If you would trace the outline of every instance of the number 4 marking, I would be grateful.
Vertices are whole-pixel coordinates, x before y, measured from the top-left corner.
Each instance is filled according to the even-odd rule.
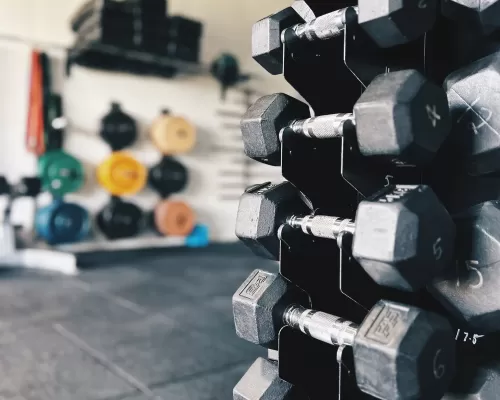
[[[429,118],[434,128],[437,126],[438,121],[442,120],[441,119],[441,116],[438,114],[436,105],[430,106],[431,105],[426,105],[426,110]]]

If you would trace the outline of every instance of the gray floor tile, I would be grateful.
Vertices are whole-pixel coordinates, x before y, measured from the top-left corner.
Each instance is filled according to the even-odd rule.
[[[118,396],[124,393],[130,393],[134,388],[99,364],[94,359],[65,339],[49,325],[39,325],[35,327],[28,327],[14,331],[2,330],[0,334],[0,373],[3,378],[0,383],[0,394],[1,398],[13,399],[40,400],[70,399],[75,400],[96,400],[112,396]]]
[[[79,301],[81,295],[85,295],[86,291],[74,279],[57,276],[47,276],[27,273],[19,275],[0,276],[0,312],[1,318],[0,325],[30,322],[33,320],[42,320],[51,316],[67,314],[71,306]]]
[[[88,283],[93,288],[97,290],[107,291],[130,285],[139,283],[151,279],[151,274],[145,271],[143,271],[135,264],[114,266],[107,268],[96,268],[84,270],[78,277],[81,281]]]
[[[227,254],[208,251],[174,252],[163,257],[139,260],[108,268],[85,270],[76,278],[30,274],[0,274],[0,355],[0,373],[4,378],[0,384],[0,400],[101,400],[142,399],[136,385],[150,385],[157,395],[166,400],[222,400],[231,398],[232,388],[254,359],[265,354],[263,349],[239,339],[235,334],[232,317],[231,298],[235,290],[255,267],[277,271],[276,265],[258,259],[249,253],[241,255],[233,251]]]
[[[251,362],[222,370],[185,380],[181,382],[175,382],[162,386],[153,388],[154,393],[158,396],[158,400],[227,400],[232,399],[232,390],[251,364]],[[124,400],[151,400],[146,396],[138,394],[122,398]]]
[[[238,362],[249,360],[249,355],[241,352],[241,348],[233,346],[231,343],[215,340],[207,335],[181,328],[164,329],[160,323],[159,329],[148,328],[141,337],[140,332],[128,341],[121,338],[114,346],[102,346],[100,350],[105,354],[115,363],[145,383],[152,384],[180,379],[184,377],[205,372]]]

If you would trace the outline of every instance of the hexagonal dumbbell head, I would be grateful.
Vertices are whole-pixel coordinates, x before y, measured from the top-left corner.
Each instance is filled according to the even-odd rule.
[[[427,80],[421,73],[415,70],[404,70],[376,77],[359,99],[354,108],[357,135],[360,151],[366,156],[380,156],[411,163],[420,164],[430,161],[446,139],[451,129],[451,121],[447,96],[443,89]]]
[[[297,24],[305,22],[293,7],[288,7],[277,13],[267,17],[255,23],[252,29],[252,56],[263,68],[271,74],[276,75],[283,73],[283,45],[281,39],[281,35],[284,30]]]
[[[481,30],[483,33],[488,34],[500,26],[500,1],[496,0],[441,0],[441,10],[443,15],[451,19],[462,23],[470,27]]]
[[[356,378],[359,389],[380,399],[433,399],[438,400],[447,389],[454,375],[455,355],[455,343],[451,326],[443,317],[412,307],[380,300],[369,313],[359,328],[353,344]]]
[[[294,394],[295,391],[293,386],[279,377],[277,363],[259,357],[251,366],[235,387],[233,391],[233,400],[286,400],[299,399]]]
[[[237,216],[236,227],[236,236],[257,255],[274,260],[279,260],[280,241],[277,235],[278,228],[285,222],[286,218],[294,213],[306,214],[311,212],[300,192],[290,182],[285,182],[278,184],[273,184],[268,182],[247,189],[240,200]]]
[[[457,239],[456,264],[452,265],[428,287],[431,292],[456,318],[466,321],[467,325],[473,327],[476,333],[488,333],[500,330],[500,298],[494,295],[500,286],[500,201],[491,201],[474,207],[455,217],[457,228]]]
[[[467,366],[460,368],[450,390],[441,400],[490,400],[498,398],[498,392],[500,385],[500,363],[494,363],[471,367]]]
[[[451,262],[453,255],[455,232],[455,226],[450,216],[433,191],[428,186],[400,186],[386,189],[375,196],[374,201],[362,201],[357,210],[355,231],[353,245],[353,256],[362,264],[364,269],[378,284],[404,290],[415,290],[424,286],[442,271]]]
[[[448,95],[453,124],[453,137],[460,146],[462,153],[460,157],[466,159],[467,172],[471,175],[483,175],[500,171],[500,142],[498,136],[500,128],[500,115],[497,111],[496,102],[498,95],[497,89],[500,84],[500,52],[496,52],[450,74],[446,79],[444,85]]]
[[[432,28],[436,19],[436,0],[358,0],[359,12],[359,23],[362,27],[380,47],[386,48],[402,44],[416,39]]]
[[[284,324],[282,319],[285,308],[291,304],[296,304],[307,307],[311,304],[306,293],[279,275],[270,273],[260,270],[254,270],[232,297],[234,321],[237,335],[251,343],[258,344],[267,348],[277,349],[278,334]]]
[[[244,151],[247,156],[257,161],[274,166],[280,165],[281,161],[281,142],[279,136],[281,130],[286,127],[294,120],[299,119],[310,118],[310,113],[309,106],[292,97],[282,93],[265,96],[257,100],[246,112],[241,121],[241,128],[244,144]]]

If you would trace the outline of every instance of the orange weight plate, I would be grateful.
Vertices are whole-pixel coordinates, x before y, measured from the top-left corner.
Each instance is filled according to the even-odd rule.
[[[166,236],[187,236],[193,231],[196,221],[196,217],[194,211],[186,203],[179,201],[173,201],[165,200],[158,203],[154,211],[154,222],[159,232]]]

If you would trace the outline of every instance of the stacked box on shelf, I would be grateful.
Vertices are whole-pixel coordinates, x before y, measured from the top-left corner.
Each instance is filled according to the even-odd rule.
[[[157,0],[130,0],[119,2],[106,0],[102,1],[90,0],[73,17],[71,25],[74,32],[78,35],[77,46],[84,46],[92,43],[116,46],[117,48],[133,50],[140,50],[191,62],[198,62],[202,35],[202,25],[199,21],[179,16],[167,16],[167,1]]]

